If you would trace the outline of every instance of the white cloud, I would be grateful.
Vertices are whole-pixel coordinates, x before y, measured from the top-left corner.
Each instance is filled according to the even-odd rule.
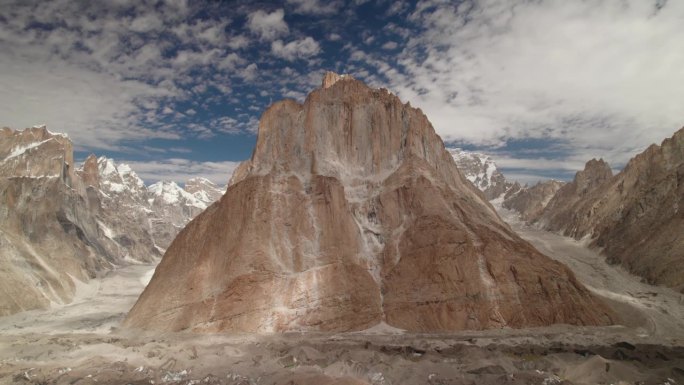
[[[557,179],[555,178],[551,178],[546,174],[522,173],[516,173],[514,172],[510,173],[506,172],[504,173],[506,180],[514,182],[516,181],[522,185],[528,184],[527,185],[531,186],[540,182],[548,181],[550,179]]]
[[[129,26],[129,30],[136,32],[147,32],[161,29],[163,26],[163,22],[154,12],[149,14],[141,15],[132,20]]]
[[[236,50],[244,48],[248,46],[249,44],[249,40],[246,36],[242,35],[238,35],[230,38],[228,43],[227,44],[231,49]]]
[[[398,92],[402,98],[423,109],[443,138],[485,146],[500,146],[510,138],[546,138],[564,142],[571,148],[570,157],[604,157],[612,164],[621,164],[650,143],[659,142],[684,124],[684,51],[681,47],[684,40],[684,1],[661,2],[663,8],[658,10],[651,1],[635,0],[539,1],[483,0],[455,3],[444,1],[419,2],[410,20],[425,28],[425,32],[409,39],[397,67],[385,66],[380,59],[372,62],[388,80],[390,88]]]
[[[37,121],[44,122],[54,131],[67,133],[77,140],[77,145],[91,147],[115,149],[120,140],[136,140],[146,138],[179,138],[178,133],[169,131],[144,129],[138,125],[139,111],[134,101],[152,100],[148,105],[155,106],[154,99],[170,95],[166,90],[135,81],[123,81],[109,75],[87,71],[57,59],[27,60],[6,55],[0,55],[0,88],[4,90],[0,95],[0,125],[7,126],[19,129],[34,125]]]
[[[284,9],[279,9],[270,13],[260,10],[255,11],[249,14],[247,18],[247,26],[251,32],[259,36],[263,40],[271,41],[278,37],[289,33],[289,29],[287,24],[284,20]]]
[[[394,41],[388,41],[382,45],[382,48],[388,50],[393,50],[397,48],[399,44]]]
[[[493,159],[500,168],[521,169],[534,171],[551,169],[556,170],[570,171],[571,172],[578,171],[584,168],[585,162],[590,159],[569,161],[565,159],[535,158],[521,158],[504,155],[493,155]]]
[[[322,2],[318,0],[287,0],[287,3],[294,6],[294,12],[300,14],[323,15],[332,14],[338,11],[343,4],[342,2],[338,1],[326,1]]]
[[[258,74],[259,74],[258,69],[258,67],[256,63],[251,63],[246,67],[240,70],[239,72],[239,76],[245,81],[251,81],[257,78]]]
[[[271,45],[271,52],[276,56],[292,62],[297,59],[305,59],[317,55],[320,51],[320,46],[312,37],[307,37],[302,39],[292,41],[286,44],[284,44],[282,40],[273,41]]]
[[[189,18],[191,7],[184,1],[170,1],[154,5],[141,2],[94,2],[78,3],[65,0],[46,1],[11,1],[0,9],[0,87],[7,91],[0,95],[0,124],[20,128],[34,124],[36,120],[45,121],[52,130],[70,133],[78,146],[114,150],[121,148],[121,141],[160,138],[175,139],[194,135],[206,138],[208,131],[177,124],[186,117],[164,106],[171,106],[208,91],[213,81],[220,82],[221,89],[231,91],[229,75],[248,62],[229,50],[230,46],[245,47],[250,41],[242,35],[230,37],[225,31],[230,21],[217,18]],[[245,69],[246,78],[254,78],[256,67]],[[176,47],[182,48],[169,58]],[[160,105],[163,114],[156,114]]]
[[[240,162],[227,161],[215,162],[202,162],[179,158],[173,158],[157,161],[140,161],[122,160],[121,163],[126,163],[148,184],[156,182],[160,180],[170,180],[180,183],[184,183],[189,179],[195,177],[204,177],[219,185],[226,185],[234,170]]]

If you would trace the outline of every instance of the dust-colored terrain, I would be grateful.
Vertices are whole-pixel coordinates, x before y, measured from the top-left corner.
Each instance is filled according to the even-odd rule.
[[[33,311],[0,318],[0,383],[117,384],[402,384],[611,384],[684,384],[684,306],[681,295],[669,289],[647,285],[618,267],[606,264],[603,258],[574,240],[524,226],[510,212],[500,212],[522,237],[530,241],[544,253],[568,265],[589,289],[607,300],[623,320],[624,326],[598,327],[574,327],[563,325],[541,328],[515,330],[511,329],[443,334],[405,334],[388,326],[357,333],[293,333],[274,335],[202,334],[142,334],[118,329],[118,325],[149,279],[154,265],[134,265],[122,268],[77,289],[77,298],[74,303],[44,311]]]

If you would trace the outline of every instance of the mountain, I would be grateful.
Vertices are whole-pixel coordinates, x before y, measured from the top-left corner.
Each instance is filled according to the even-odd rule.
[[[172,181],[160,181],[147,186],[127,164],[116,164],[114,160],[104,157],[96,158],[92,154],[86,160],[82,168],[78,171],[100,195],[103,207],[102,213],[109,216],[104,222],[109,224],[110,233],[122,234],[123,242],[131,243],[130,237],[136,238],[133,244],[145,243],[144,239],[152,241],[152,246],[158,251],[155,256],[161,255],[181,229],[193,218],[222,196],[221,190],[209,180],[202,178],[193,178],[186,182],[186,187],[193,192],[188,191]],[[141,230],[141,234],[135,234],[137,229]]]
[[[0,132],[0,251],[0,269],[3,278],[0,282],[0,315],[12,314],[20,311],[47,307],[52,303],[69,303],[75,294],[76,280],[85,281],[113,267],[133,262],[151,262],[159,258],[179,229],[169,231],[166,238],[156,238],[160,226],[154,223],[172,223],[171,218],[166,213],[174,210],[150,203],[151,194],[144,183],[129,166],[101,157],[89,156],[80,169],[75,169],[72,143],[66,135],[52,133],[44,126],[37,126],[20,131],[4,128]],[[193,204],[205,207],[211,202],[201,200],[186,192]],[[176,222],[184,224],[202,210],[198,208]]]
[[[684,127],[659,145],[652,145],[643,152],[630,160],[621,172],[613,176],[609,166],[601,160],[590,160],[583,171],[578,172],[573,182],[560,189],[545,209],[537,223],[548,230],[557,231],[577,239],[589,238],[591,246],[601,249],[610,262],[623,264],[630,272],[642,276],[648,283],[666,285],[684,293],[684,191]]]
[[[496,163],[492,160],[490,156],[480,153],[464,151],[458,148],[448,148],[449,153],[452,155],[459,169],[470,182],[483,192],[488,200],[495,199],[505,193],[513,184],[506,181],[505,177],[498,169]]]
[[[547,229],[554,231],[562,230],[567,235],[580,238],[591,231],[587,226],[592,227],[591,221],[586,221],[580,215],[581,206],[589,200],[597,199],[595,192],[600,189],[610,181],[613,176],[610,166],[602,159],[598,160],[593,159],[586,163],[584,170],[577,172],[573,181],[559,189],[546,206],[541,218],[534,218],[541,221]]]
[[[538,183],[532,186],[526,186],[522,187],[516,182],[506,193],[503,198],[502,205],[505,208],[519,212],[522,219],[528,222],[536,220],[541,214],[551,199],[553,199],[558,190],[566,184],[564,182],[553,180],[538,182]]]
[[[207,206],[216,201],[222,197],[225,189],[221,188],[206,178],[199,177],[195,177],[185,181],[184,190],[193,195],[197,199],[202,202]]]
[[[119,245],[124,246],[126,250],[121,250],[125,259],[131,259],[139,261],[151,261],[161,256],[163,250],[158,245],[153,235],[153,230],[148,219],[150,212],[146,200],[147,189],[144,183],[127,164],[117,164],[111,159],[104,157],[97,158],[91,154],[85,161],[83,165],[77,172],[86,184],[88,196],[97,202],[96,209],[93,213],[97,218],[102,233],[107,237],[113,240]]]
[[[150,213],[150,218],[152,225],[155,239],[164,247],[168,247],[180,230],[193,218],[209,206],[212,202],[208,196],[214,192],[211,190],[195,190],[195,194],[190,193],[172,181],[160,181],[149,186],[148,191],[146,195]]]
[[[310,93],[303,104],[287,99],[271,105],[261,116],[256,147],[251,158],[237,167],[224,197],[190,222],[168,248],[152,279],[123,323],[128,327],[169,331],[187,330],[212,332],[225,331],[265,332],[295,330],[347,331],[365,329],[384,322],[394,327],[414,331],[427,331],[539,326],[557,323],[592,325],[612,323],[610,311],[577,281],[569,269],[541,254],[504,224],[480,192],[465,178],[424,114],[384,89],[373,89],[349,76],[326,73],[322,87]]]
[[[51,133],[45,126],[36,126],[19,132],[4,127],[0,132],[0,262],[3,278],[0,282],[0,315],[12,314],[19,311],[46,307],[52,302],[63,303],[70,302],[75,290],[75,279],[86,281],[100,271],[122,263],[128,258],[150,262],[158,252],[151,247],[151,242],[140,244],[135,240],[125,241],[108,232],[111,224],[104,224],[105,217],[100,215],[103,203],[97,193],[86,185],[74,168],[72,142],[64,135]]]

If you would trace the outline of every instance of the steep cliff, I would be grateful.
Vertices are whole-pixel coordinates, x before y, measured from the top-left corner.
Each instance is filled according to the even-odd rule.
[[[507,227],[481,193],[465,179],[424,114],[383,89],[373,89],[348,76],[326,75],[322,88],[313,91],[302,105],[289,99],[273,104],[261,117],[257,142],[252,158],[237,169],[224,197],[197,217],[179,235],[166,252],[151,281],[124,322],[129,327],[174,331],[179,330],[264,332],[294,330],[344,331],[365,329],[381,322],[411,331],[426,331],[534,326],[562,323],[591,325],[611,323],[610,312],[586,290],[566,267],[545,257]]]

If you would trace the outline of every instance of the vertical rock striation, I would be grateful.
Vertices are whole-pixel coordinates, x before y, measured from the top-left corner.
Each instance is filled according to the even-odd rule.
[[[365,329],[383,321],[392,326],[413,331],[428,331],[537,326],[555,323],[594,325],[611,323],[611,313],[581,285],[567,268],[540,253],[505,226],[484,196],[465,179],[424,114],[383,89],[372,89],[351,77],[326,74],[322,87],[309,94],[303,105],[289,99],[274,104],[262,114],[254,156],[235,171],[226,194],[189,224],[171,244],[150,283],[124,322],[127,326],[157,330],[232,331],[263,332],[295,330],[344,331]]]

